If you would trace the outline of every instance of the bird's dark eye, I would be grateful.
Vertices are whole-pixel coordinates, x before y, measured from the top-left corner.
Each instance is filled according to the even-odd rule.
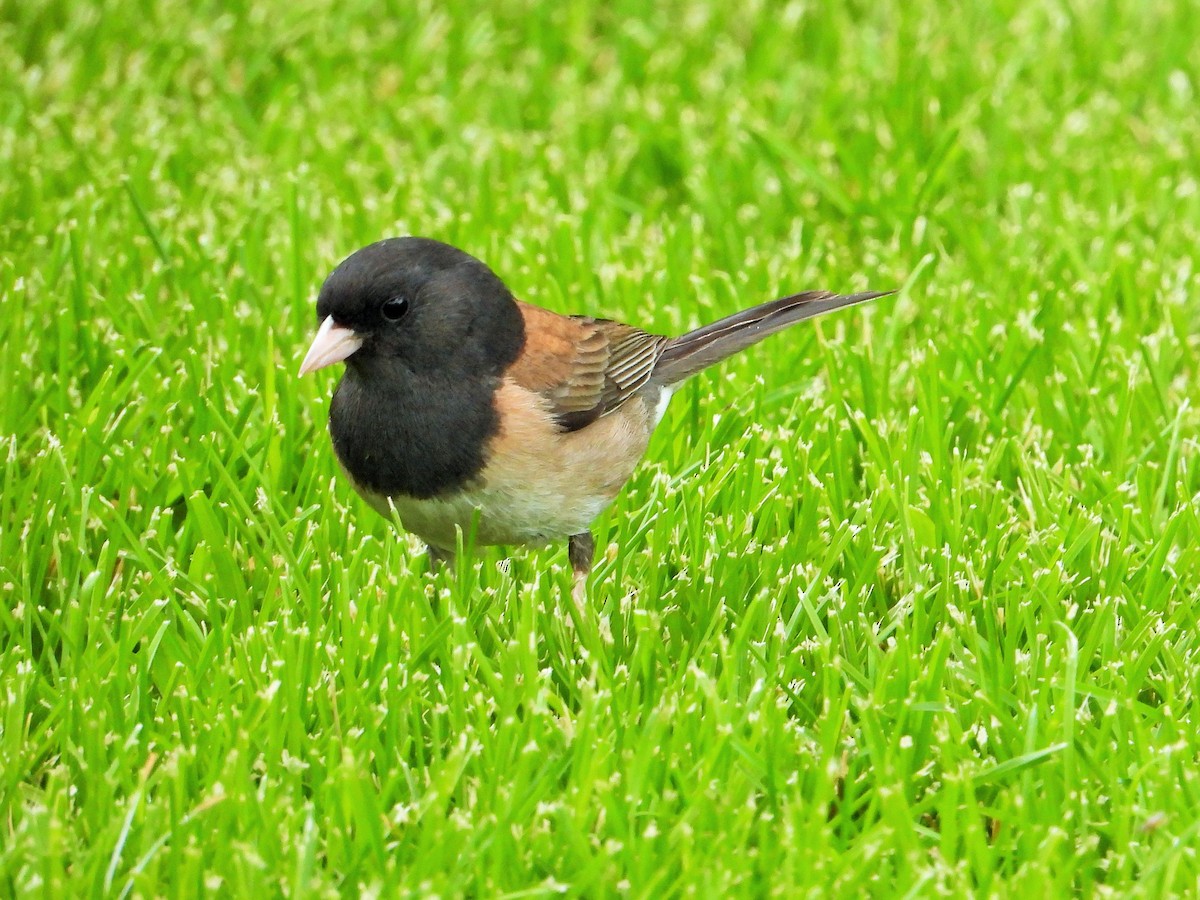
[[[397,321],[403,317],[407,312],[409,308],[409,303],[407,299],[402,297],[395,297],[386,301],[382,307],[382,313],[385,319],[392,321]]]

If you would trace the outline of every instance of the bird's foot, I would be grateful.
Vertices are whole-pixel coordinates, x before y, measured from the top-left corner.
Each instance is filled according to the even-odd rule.
[[[572,599],[582,614],[587,599],[587,581],[592,567],[595,547],[595,540],[589,530],[569,537],[568,554],[573,572],[573,578]]]

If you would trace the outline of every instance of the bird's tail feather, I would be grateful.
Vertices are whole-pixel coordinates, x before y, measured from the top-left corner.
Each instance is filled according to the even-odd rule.
[[[793,295],[744,310],[723,319],[669,340],[655,366],[651,381],[660,385],[675,384],[787,327],[814,316],[888,295],[895,292],[867,292],[850,295],[840,295],[825,291],[811,291]]]

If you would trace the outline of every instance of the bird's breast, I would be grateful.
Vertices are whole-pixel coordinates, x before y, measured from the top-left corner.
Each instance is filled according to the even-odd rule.
[[[452,490],[428,498],[401,492],[386,493],[367,489],[349,472],[361,493],[386,516],[393,506],[404,527],[435,547],[454,550],[458,529],[466,536],[474,531],[477,545],[541,544],[585,531],[594,519],[611,503],[644,454],[654,422],[654,411],[644,399],[637,396],[613,413],[576,432],[562,432],[555,423],[543,397],[506,380],[495,393],[498,431],[486,442],[483,465],[477,477]]]
[[[501,426],[493,400],[497,383],[474,378],[422,376],[393,367],[381,372],[360,373],[349,367],[336,390],[330,407],[329,430],[338,460],[360,491],[377,495],[428,498],[446,495],[461,489],[478,479],[485,465],[487,446]]]

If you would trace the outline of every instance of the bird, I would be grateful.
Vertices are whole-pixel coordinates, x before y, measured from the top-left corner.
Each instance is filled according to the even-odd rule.
[[[519,300],[486,264],[460,249],[430,238],[408,236],[383,239],[355,251],[336,267],[321,286],[316,300],[317,330],[299,369],[300,377],[340,362],[345,366],[329,405],[328,428],[337,462],[352,486],[371,506],[423,540],[434,563],[452,558],[461,535],[473,534],[475,545],[542,545],[566,539],[576,598],[584,595],[596,548],[591,523],[610,505],[637,467],[674,391],[688,378],[777,332],[814,316],[886,296],[891,290],[844,294],[814,289],[757,305],[678,336],[665,336],[605,318],[560,314]]]

